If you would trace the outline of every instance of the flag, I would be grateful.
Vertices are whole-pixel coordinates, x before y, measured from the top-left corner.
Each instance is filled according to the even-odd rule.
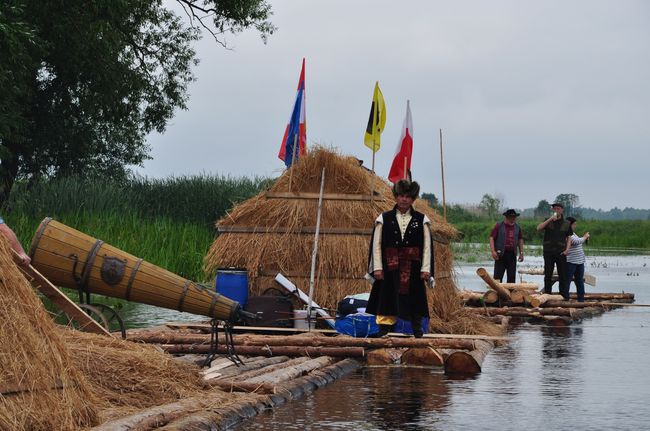
[[[388,177],[391,182],[395,183],[401,179],[410,178],[410,172],[413,144],[413,127],[409,101],[407,101],[407,108],[400,139],[399,139],[395,154]]]
[[[286,167],[290,167],[294,162],[293,158],[295,153],[296,159],[306,154],[306,124],[305,101],[305,59],[303,58],[301,71],[297,91],[296,99],[288,125],[286,127],[278,157],[285,162]],[[294,143],[298,146],[294,152]]]
[[[386,111],[383,96],[377,82],[376,82],[370,114],[364,138],[364,144],[374,152],[378,151],[380,147],[380,135],[383,131],[386,120]]]

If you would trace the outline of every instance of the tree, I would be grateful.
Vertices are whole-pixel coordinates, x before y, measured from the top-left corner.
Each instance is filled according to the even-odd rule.
[[[438,198],[432,193],[422,193],[421,198],[427,201],[430,206],[433,207],[437,206],[439,203]]]
[[[150,156],[145,136],[152,131],[163,132],[176,109],[186,109],[188,84],[195,79],[191,67],[198,62],[191,44],[199,38],[201,28],[206,29],[221,43],[219,36],[226,32],[238,32],[253,26],[265,37],[275,29],[267,20],[271,12],[265,0],[243,0],[236,2],[213,0],[180,0],[190,21],[189,25],[162,4],[162,0],[97,0],[90,2],[82,0],[7,0],[0,7],[0,89],[4,99],[6,87],[10,96],[0,106],[0,204],[6,200],[16,178],[34,179],[39,177],[75,174],[83,176],[98,175],[114,177],[124,175],[129,165],[139,165]]]
[[[495,218],[499,213],[502,206],[502,203],[500,199],[491,195],[486,193],[483,196],[479,204],[479,207],[485,214],[491,218]]]
[[[564,212],[565,216],[569,216],[580,217],[580,204],[579,197],[574,194],[560,194],[556,196],[555,201],[564,205]]]
[[[539,218],[547,218],[550,214],[550,204],[547,200],[543,199],[541,200],[540,200],[537,206],[534,211],[534,217]]]

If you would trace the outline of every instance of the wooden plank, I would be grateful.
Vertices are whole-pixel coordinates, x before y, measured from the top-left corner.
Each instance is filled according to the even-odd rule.
[[[31,265],[28,267],[19,266],[19,268],[31,278],[30,282],[36,288],[46,297],[51,300],[54,304],[68,316],[77,322],[80,330],[109,336],[113,336],[107,330],[94,320],[80,308],[69,298]]]
[[[323,200],[336,200],[359,201],[382,201],[386,200],[382,196],[378,195],[347,194],[339,193],[324,193]],[[319,200],[319,193],[301,192],[266,192],[265,197],[271,199],[302,199]]]
[[[258,233],[263,234],[270,233],[287,234],[285,233],[298,234],[315,234],[315,227],[301,227],[297,229],[282,227],[272,227],[226,226],[218,226],[217,228],[219,233]],[[372,228],[320,228],[320,234],[341,235],[363,235],[370,236],[372,233]]]

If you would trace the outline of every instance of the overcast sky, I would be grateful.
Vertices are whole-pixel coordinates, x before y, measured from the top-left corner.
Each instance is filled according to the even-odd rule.
[[[536,206],[540,199],[551,200],[560,193],[577,193],[583,206],[603,209],[633,207],[650,209],[650,1],[402,1],[285,0],[271,2],[277,31],[264,46],[255,30],[226,38],[233,50],[226,50],[206,36],[196,47],[201,63],[196,69],[197,81],[190,86],[189,110],[178,112],[164,133],[149,136],[153,159],[138,172],[151,177],[205,173],[239,176],[278,175],[285,166],[276,156],[293,105],[301,60],[306,57],[306,106],[308,143],[331,145],[370,164],[371,152],[362,144],[375,81],[379,81],[387,105],[387,122],[376,161],[376,172],[386,178],[400,133],[408,98],[411,102],[414,131],[413,177],[421,183],[422,190],[441,196],[439,129],[443,131],[446,195],[449,203],[478,203],[485,192],[504,198],[506,206],[521,209]]]

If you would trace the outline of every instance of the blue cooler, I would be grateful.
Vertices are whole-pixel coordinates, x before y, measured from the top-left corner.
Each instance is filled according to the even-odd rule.
[[[393,332],[397,332],[405,334],[413,334],[412,326],[410,321],[399,318],[394,326]],[[424,333],[428,333],[429,318],[422,318],[422,328]]]
[[[216,292],[228,298],[238,302],[242,308],[246,305],[248,298],[248,277],[246,269],[234,268],[219,268],[217,272],[215,283],[216,287]]]

